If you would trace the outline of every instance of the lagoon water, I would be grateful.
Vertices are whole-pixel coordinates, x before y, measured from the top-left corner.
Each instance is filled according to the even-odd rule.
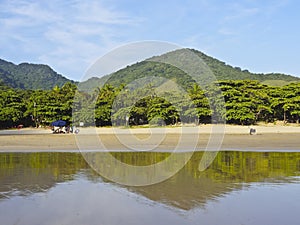
[[[117,184],[103,178],[91,169],[80,153],[47,152],[23,153],[0,153],[0,224],[7,225],[85,225],[151,225],[170,224],[174,225],[191,224],[197,224],[266,225],[299,224],[300,218],[300,152],[251,152],[225,151],[219,153],[208,169],[202,172],[198,171],[199,161],[204,153],[196,152],[186,166],[175,175],[164,182],[153,185],[141,187],[130,187]],[[122,153],[114,152],[112,156],[129,164],[140,163],[144,164],[151,163],[154,159],[161,159],[168,157],[168,153]]]

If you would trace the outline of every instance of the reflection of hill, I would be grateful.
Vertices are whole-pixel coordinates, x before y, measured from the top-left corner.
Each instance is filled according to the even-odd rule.
[[[189,210],[193,208],[205,205],[207,201],[217,199],[221,196],[225,195],[233,190],[239,189],[251,182],[286,182],[293,181],[294,177],[300,175],[300,153],[269,153],[247,152],[220,152],[217,156],[212,165],[204,172],[199,172],[197,168],[203,153],[197,151],[187,165],[177,174],[168,180],[158,184],[144,187],[127,187],[128,190],[139,194],[149,199],[174,207],[185,210]],[[69,181],[75,179],[89,179],[95,181],[100,177],[92,173],[82,156],[77,153],[0,153],[0,199],[16,195],[29,195],[33,193],[46,191],[55,186],[57,183]],[[166,153],[112,153],[115,157],[129,164],[152,164],[149,162],[159,161],[168,156]],[[84,173],[85,177],[79,176],[75,176],[79,173]],[[113,171],[118,173],[121,171]]]
[[[242,184],[237,184],[229,182],[221,183],[223,182],[216,182],[209,178],[205,177],[200,177],[195,179],[194,177],[186,174],[186,171],[182,171],[176,175],[172,178],[166,181],[159,184],[145,187],[129,188],[133,191],[139,193],[148,198],[154,201],[158,201],[170,206],[185,210],[189,210],[193,208],[205,205],[208,200],[213,200],[235,189],[238,189],[242,187]]]
[[[269,153],[247,152],[219,152],[212,165],[205,171],[200,173],[197,169],[203,153],[196,152],[193,156],[189,163],[177,174],[170,179],[162,183],[150,186],[130,188],[131,190],[140,194],[152,200],[161,202],[171,206],[185,210],[189,210],[197,206],[203,206],[209,200],[213,200],[234,190],[239,189],[251,182],[289,182],[293,181],[294,177],[300,175],[300,153]]]

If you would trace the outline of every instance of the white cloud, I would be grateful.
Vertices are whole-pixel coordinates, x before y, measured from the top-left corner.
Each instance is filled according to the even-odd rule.
[[[258,31],[262,31],[270,26],[269,20],[273,18],[274,14],[288,3],[288,0],[284,1],[273,0],[268,2],[254,1],[245,0],[238,2],[231,2],[224,5],[224,15],[220,19],[218,33],[225,36],[243,36],[246,32],[251,34],[254,30]]]
[[[126,28],[137,25],[141,19],[125,14],[126,13],[115,10],[113,6],[105,5],[101,4],[101,1],[62,1],[56,0],[47,2],[45,1],[25,1],[21,0],[13,1],[5,0],[1,4],[0,30],[2,34],[0,40],[3,43],[14,45],[14,41],[19,42],[19,54],[30,54],[32,58],[38,59],[47,64],[55,65],[55,69],[69,73],[63,75],[76,76],[76,80],[91,62],[104,53],[104,51],[116,45],[119,39]],[[3,53],[6,49],[2,46],[0,49]],[[26,55],[22,57],[26,60]]]
[[[118,24],[116,25],[125,24],[130,24],[135,23],[136,20],[129,18],[126,14],[117,11],[112,8],[107,8],[105,7],[98,1],[87,2],[83,1],[79,1],[74,6],[75,11],[79,13],[76,17],[79,21],[89,23],[95,23],[100,24],[98,23],[107,24]]]

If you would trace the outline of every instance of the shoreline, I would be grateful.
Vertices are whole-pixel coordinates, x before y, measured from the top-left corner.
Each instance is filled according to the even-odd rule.
[[[221,151],[289,151],[300,152],[300,126],[250,126],[256,130],[256,135],[249,135],[249,126],[235,126],[227,125],[221,128],[216,126],[208,125],[201,125],[192,127],[158,128],[135,128],[131,129],[121,128],[80,128],[79,134],[52,134],[50,129],[36,128],[26,128],[18,130],[0,130],[0,152],[53,152],[57,151],[74,152],[80,152],[80,150],[93,151],[149,151],[172,152],[177,146],[182,151],[205,151],[211,138],[216,143],[208,146],[212,151],[217,148]],[[215,133],[209,135],[213,129]]]
[[[300,133],[300,124],[276,125],[273,124],[257,125],[244,126],[240,125],[222,125],[213,125],[210,124],[206,125],[202,125],[194,126],[196,125],[177,126],[155,127],[129,127],[131,128],[123,127],[76,127],[86,134],[94,133],[103,134],[125,133],[138,134],[142,134],[149,133],[149,130],[154,133],[166,133],[170,134],[186,132],[184,133],[192,133],[197,132],[205,134],[210,134],[212,131],[212,129],[217,130],[219,129],[226,134],[249,134],[250,128],[255,128],[258,134],[262,134],[271,133],[275,134],[280,133]],[[51,128],[24,128],[20,129],[14,128],[16,129],[6,129],[0,130],[0,135],[8,135],[12,134],[16,135],[23,134],[52,134]]]

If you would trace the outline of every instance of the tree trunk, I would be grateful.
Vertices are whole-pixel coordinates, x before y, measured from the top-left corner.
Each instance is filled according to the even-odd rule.
[[[287,123],[286,118],[286,111],[284,109],[284,124],[286,124]]]

